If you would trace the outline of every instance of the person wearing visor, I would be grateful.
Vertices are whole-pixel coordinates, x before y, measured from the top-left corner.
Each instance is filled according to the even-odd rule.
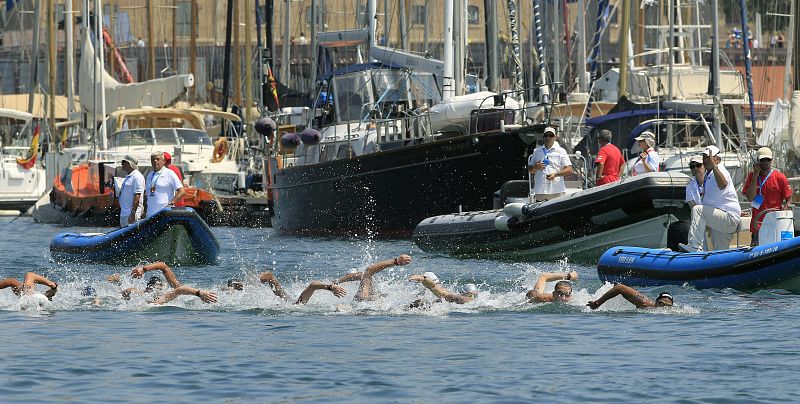
[[[158,151],[151,154],[152,171],[148,175],[146,179],[145,196],[144,206],[147,217],[151,216],[167,206],[174,206],[177,202],[181,200],[185,193],[182,183],[173,171],[165,167],[165,160],[164,153]]]
[[[790,209],[788,205],[791,200],[792,190],[785,175],[772,167],[773,153],[768,147],[762,147],[757,152],[757,162],[753,164],[752,169],[746,178],[742,192],[751,203],[752,211],[750,229],[752,236],[752,246],[758,245],[758,233],[764,217],[761,213],[770,210],[785,210]]]
[[[120,209],[119,224],[121,228],[134,223],[142,216],[143,210],[143,195],[145,188],[145,178],[138,169],[138,160],[130,155],[127,155],[121,159],[121,166],[126,175],[119,189],[118,198]]]
[[[543,133],[543,145],[536,148],[528,159],[528,172],[534,176],[534,185],[532,193],[533,200],[538,201],[544,201],[556,198],[565,195],[566,191],[566,186],[563,177],[573,174],[572,164],[565,149],[559,145],[556,139],[556,129],[552,127],[547,127]]]
[[[169,302],[181,295],[193,295],[197,297],[205,303],[212,303],[217,302],[217,298],[216,294],[210,291],[193,288],[181,283],[167,264],[159,261],[154,263],[138,265],[131,270],[131,276],[136,279],[142,278],[146,272],[155,271],[161,271],[164,277],[174,289],[163,292],[164,288],[164,284],[162,280],[159,276],[150,276],[143,292],[136,288],[129,288],[122,291],[123,298],[128,299],[134,294],[153,294],[154,298],[148,303],[160,304],[164,304]],[[111,282],[119,282],[120,276],[116,274],[106,278]]]
[[[541,274],[537,280],[533,289],[527,292],[526,296],[531,303],[556,302],[570,302],[572,294],[572,281],[578,280],[578,276],[577,272],[573,271],[568,273],[556,273],[546,272]],[[544,288],[547,282],[558,281],[555,285],[554,289],[552,293],[545,293]]]
[[[691,211],[691,223],[689,231],[688,244],[680,244],[681,249],[688,252],[703,251],[703,245],[706,240],[706,227],[710,228],[711,238],[711,246],[713,250],[727,249],[740,223],[741,217],[741,210],[731,175],[721,163],[720,151],[716,146],[710,145],[703,152],[703,161],[704,171],[702,205],[695,205]]]
[[[408,280],[412,282],[419,282],[434,294],[437,298],[451,303],[464,304],[472,301],[478,296],[478,288],[473,284],[465,285],[463,293],[455,293],[444,288],[435,273],[431,272],[425,272],[424,274],[412,275]],[[411,307],[416,307],[413,302]]]
[[[587,303],[587,306],[593,310],[597,309],[607,301],[619,295],[621,295],[628,301],[640,309],[647,309],[661,307],[669,307],[673,306],[674,300],[671,294],[664,292],[659,294],[655,300],[652,300],[632,287],[622,284],[617,284],[605,293],[598,299]]]
[[[641,152],[634,165],[632,175],[634,176],[650,172],[655,172],[659,171],[660,157],[654,148],[656,143],[655,136],[651,131],[643,131],[641,135],[635,138],[641,151]]]

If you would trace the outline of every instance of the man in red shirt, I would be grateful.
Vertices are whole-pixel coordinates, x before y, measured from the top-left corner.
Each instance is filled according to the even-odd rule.
[[[171,159],[171,155],[167,152],[163,153],[165,160],[165,167],[173,171],[177,176],[179,180],[183,183],[183,178],[180,169],[176,166],[172,164]],[[180,208],[186,205],[181,199],[173,205]]]
[[[769,209],[777,209],[786,210],[791,199],[792,191],[785,175],[771,167],[773,155],[771,150],[767,147],[762,147],[757,152],[758,162],[753,164],[752,172],[748,174],[742,191],[752,204],[752,216],[750,228],[752,235],[753,245],[758,245],[758,232],[764,217],[756,217],[762,212]]]
[[[612,134],[609,130],[602,130],[598,137],[600,148],[596,160],[596,185],[601,185],[620,180],[620,174],[622,171],[625,163],[620,151],[615,145],[611,144]]]

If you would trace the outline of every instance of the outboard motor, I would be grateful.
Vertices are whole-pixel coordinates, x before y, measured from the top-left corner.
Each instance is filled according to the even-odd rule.
[[[319,144],[321,140],[321,135],[319,131],[312,128],[306,128],[300,135],[302,143],[308,146],[311,146]]]

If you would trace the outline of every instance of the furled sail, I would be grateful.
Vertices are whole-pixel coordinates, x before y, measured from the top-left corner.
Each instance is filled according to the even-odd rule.
[[[101,80],[93,80],[93,71],[101,72],[103,76],[102,84],[105,89],[106,105],[107,113],[122,109],[138,108],[147,106],[154,107],[164,107],[173,104],[184,91],[185,89],[194,85],[194,78],[192,74],[179,75],[151,80],[140,83],[123,84],[117,81],[100,66],[100,62],[95,56],[95,51],[89,37],[85,35],[79,73],[80,75],[79,86],[80,102],[84,111],[91,113],[95,109],[95,116],[101,116],[99,103],[100,98]],[[94,62],[96,71],[91,67]],[[95,98],[98,102],[94,102]]]

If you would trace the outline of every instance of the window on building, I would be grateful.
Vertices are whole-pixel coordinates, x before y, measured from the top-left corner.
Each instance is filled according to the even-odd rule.
[[[175,30],[176,28],[176,36],[187,37],[191,35],[192,9],[192,5],[191,1],[181,1],[177,3],[175,19],[176,23]]]
[[[480,10],[478,6],[468,6],[467,12],[468,20],[468,24],[471,25],[478,25],[480,22]]]
[[[417,24],[422,25],[426,24],[427,10],[427,6],[418,5],[414,5],[412,12],[412,24]]]

